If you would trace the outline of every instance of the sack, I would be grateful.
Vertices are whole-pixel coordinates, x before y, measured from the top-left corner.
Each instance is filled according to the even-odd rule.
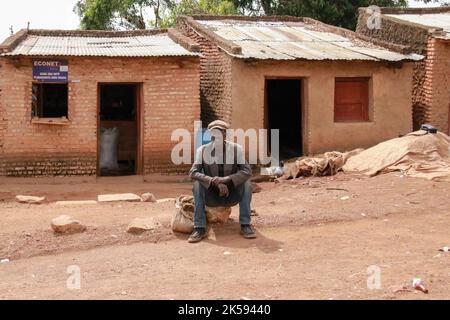
[[[193,219],[195,206],[194,202],[194,198],[191,196],[179,196],[176,200],[175,207],[175,211],[171,223],[172,230],[175,232],[186,233],[192,233],[194,226]],[[206,217],[208,223],[226,223],[228,220],[232,210],[231,207],[206,207]]]
[[[100,169],[119,169],[117,152],[118,151],[118,147],[119,129],[116,127],[112,128],[101,128],[100,151]]]
[[[206,207],[206,214],[208,223],[224,223],[228,222],[232,209],[231,207]]]
[[[179,196],[176,200],[175,207],[175,211],[171,223],[172,230],[175,232],[186,233],[192,233],[194,226],[193,222],[194,208],[194,200],[192,196]]]

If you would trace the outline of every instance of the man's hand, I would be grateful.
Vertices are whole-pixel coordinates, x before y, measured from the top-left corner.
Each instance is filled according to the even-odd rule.
[[[228,187],[224,184],[218,184],[219,194],[220,197],[228,197],[229,193]]]
[[[229,177],[214,177],[211,182],[213,186],[218,187],[219,184],[226,184],[230,182],[231,180],[231,178]]]

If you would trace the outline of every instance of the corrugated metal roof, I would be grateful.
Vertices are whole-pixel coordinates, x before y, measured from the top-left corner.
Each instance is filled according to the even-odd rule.
[[[416,14],[385,14],[388,16],[396,18],[402,20],[422,25],[427,27],[434,28],[441,28],[446,33],[445,38],[450,39],[450,12],[444,12],[440,13]]]
[[[245,58],[288,60],[302,59],[311,60],[358,60],[381,61],[421,60],[422,56],[415,54],[406,55],[390,51],[386,49],[358,39],[350,39],[334,33],[314,29],[311,25],[301,22],[285,22],[234,20],[196,20],[202,25],[227,40],[231,41],[242,48],[242,54],[230,54],[236,57]]]
[[[50,36],[29,34],[20,44],[10,52],[3,54],[6,56],[47,56],[51,55],[58,56],[92,56],[115,57],[140,57],[163,56],[194,56],[198,54],[189,51],[173,41],[165,34],[146,35],[121,37],[96,37],[74,36]]]

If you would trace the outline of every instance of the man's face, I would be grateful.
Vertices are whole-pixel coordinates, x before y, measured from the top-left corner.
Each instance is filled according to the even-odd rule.
[[[218,129],[213,129],[211,130],[210,131],[211,135],[211,139],[214,141],[225,141],[226,134],[226,130]]]

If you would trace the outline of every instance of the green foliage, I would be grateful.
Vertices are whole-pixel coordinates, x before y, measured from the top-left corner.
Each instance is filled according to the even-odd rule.
[[[172,7],[170,8],[161,22],[161,27],[171,27],[175,25],[177,16],[184,15],[201,15],[205,14],[212,15],[230,15],[238,13],[235,6],[231,0],[181,0]]]
[[[286,15],[310,17],[330,24],[355,30],[358,8],[373,5],[382,7],[401,6],[407,6],[407,0],[281,0],[79,0],[75,8],[80,18],[80,24],[83,29],[143,29],[150,26],[155,27],[170,27],[175,25],[177,16],[182,15],[216,14],[223,15],[233,14],[256,15]],[[421,0],[426,3],[430,2],[445,3],[445,0]]]
[[[149,26],[156,27],[169,27],[174,25],[176,21],[176,16],[183,14],[191,15],[196,14],[236,14],[237,10],[231,0],[79,0],[74,9],[80,18],[80,24],[82,29],[104,29],[108,30],[121,29],[144,29]]]

